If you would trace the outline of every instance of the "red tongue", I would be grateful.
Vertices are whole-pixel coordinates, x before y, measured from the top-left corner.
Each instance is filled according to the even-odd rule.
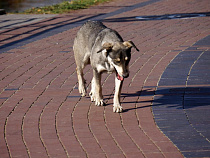
[[[118,74],[117,75],[117,79],[121,81],[122,81],[124,80],[125,79]]]

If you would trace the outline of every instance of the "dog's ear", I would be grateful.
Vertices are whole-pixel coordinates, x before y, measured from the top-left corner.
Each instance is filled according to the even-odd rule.
[[[139,50],[132,41],[126,41],[122,43],[124,44],[123,45],[127,47],[127,48],[131,48],[134,47],[138,52]]]
[[[109,52],[112,50],[113,46],[113,45],[114,44],[110,43],[107,42],[103,44],[102,48],[98,51],[97,52],[97,53],[101,52],[105,54],[106,58],[107,57]]]
[[[106,49],[107,51],[111,51],[113,47],[113,45],[114,44],[110,43],[107,42],[103,44],[103,49]]]

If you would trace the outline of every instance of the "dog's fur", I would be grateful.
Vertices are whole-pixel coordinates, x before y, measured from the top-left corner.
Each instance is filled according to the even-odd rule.
[[[115,86],[114,103],[113,112],[122,112],[122,108],[120,104],[120,97],[123,80],[129,76],[129,63],[131,56],[131,48],[134,47],[138,51],[139,51],[132,41],[123,41],[122,37],[114,30],[108,28],[100,22],[96,21],[87,21],[80,29],[77,34],[76,38],[75,38],[73,47],[75,59],[77,67],[77,72],[79,87],[79,91],[83,97],[86,95],[85,81],[83,75],[83,70],[86,65],[91,64],[93,71],[93,78],[91,84],[91,90],[89,94],[91,98],[91,101],[95,101],[95,106],[102,106],[104,105],[102,93],[101,80],[101,75],[104,71],[109,73],[116,72],[115,82]]]

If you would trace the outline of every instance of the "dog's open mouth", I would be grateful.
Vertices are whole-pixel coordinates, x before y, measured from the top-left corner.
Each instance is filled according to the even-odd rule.
[[[124,79],[125,78],[120,75],[118,73],[115,67],[115,70],[116,76],[118,80],[123,81]]]
[[[116,72],[117,79],[121,81],[123,81],[125,79]]]

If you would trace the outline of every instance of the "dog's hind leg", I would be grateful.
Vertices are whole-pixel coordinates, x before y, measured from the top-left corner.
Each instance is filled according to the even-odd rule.
[[[95,101],[95,81],[94,76],[91,82],[91,90],[89,94],[90,97],[92,102]]]
[[[118,112],[118,113],[123,111],[123,109],[121,105],[120,104],[120,99],[121,91],[123,83],[124,82],[116,78],[118,77],[115,77],[115,78],[115,90],[114,99],[113,112]]]
[[[88,63],[89,65],[90,61],[89,56],[90,56],[86,51],[86,50],[82,48],[84,47],[78,47],[81,45],[76,39],[75,41],[73,49],[74,47],[74,55],[77,68],[76,66],[76,68],[78,80],[79,88],[78,86],[79,92],[82,95],[80,96],[85,96],[86,94],[85,80],[84,77],[83,70]]]
[[[83,68],[79,67],[77,67],[76,70],[77,70],[77,74],[79,87],[78,90],[79,88],[79,94],[80,92],[81,96],[85,96],[86,94],[85,81],[83,73]]]

